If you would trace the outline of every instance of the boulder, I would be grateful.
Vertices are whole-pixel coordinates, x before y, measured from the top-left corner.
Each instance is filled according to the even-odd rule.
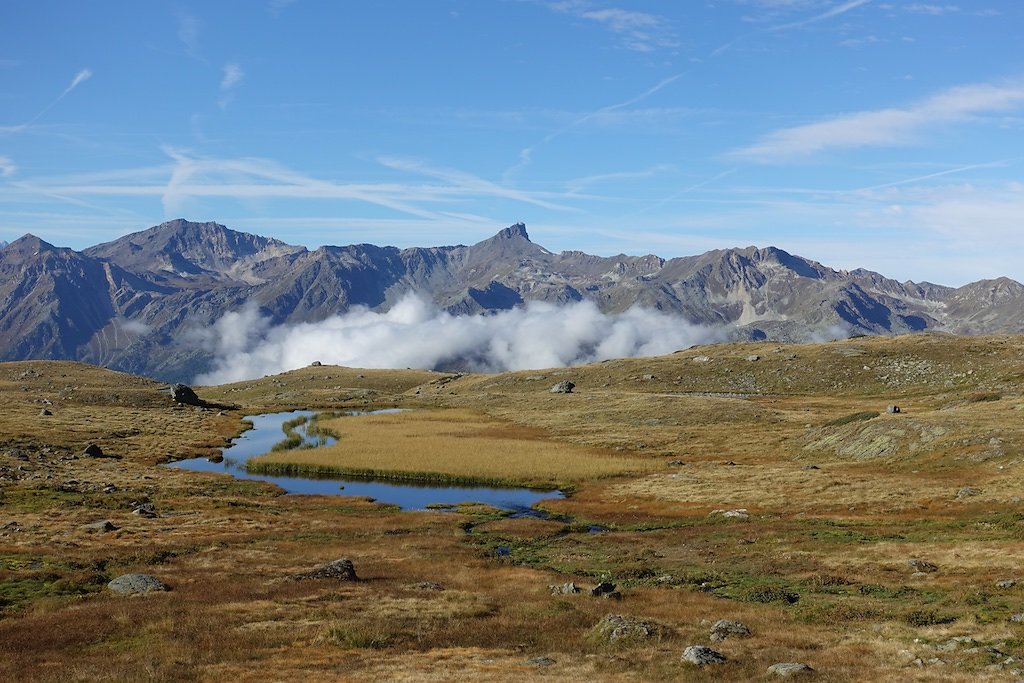
[[[709,517],[720,517],[728,519],[733,519],[745,521],[750,519],[750,513],[745,509],[737,509],[731,510],[717,509],[709,513]]]
[[[341,581],[356,581],[358,580],[353,563],[350,559],[344,558],[329,562],[314,569],[294,576],[293,578],[300,580],[305,579],[329,579]]]
[[[312,367],[320,367],[322,366],[322,362],[320,361],[314,361],[309,365]]]
[[[90,443],[84,448],[82,455],[86,457],[99,458],[104,457],[104,452],[98,445]]]
[[[44,408],[40,411],[39,416],[52,416],[53,414],[49,409],[45,408]]]
[[[591,589],[591,595],[595,597],[622,597],[616,590],[616,585],[609,582],[600,582],[598,585]]]
[[[662,627],[653,622],[633,617],[615,614],[608,614],[603,617],[593,629],[592,632],[596,638],[611,643],[616,643],[626,641],[641,641],[659,637],[663,631]]]
[[[719,652],[707,646],[696,645],[685,648],[682,655],[683,660],[701,667],[713,664],[720,664],[727,661],[725,656]]]
[[[908,566],[909,566],[917,572],[926,573],[935,573],[939,568],[934,564],[925,560],[917,558],[912,558],[906,561]]]
[[[577,594],[581,592],[581,589],[573,582],[569,582],[564,584],[559,584],[549,585],[549,589],[552,595],[560,595]]]
[[[83,525],[80,528],[84,531],[92,533],[104,533],[114,531],[118,529],[111,521],[106,520],[96,522]]]
[[[767,669],[767,673],[776,677],[785,678],[796,676],[806,675],[815,673],[814,669],[805,663],[791,662],[786,663],[780,663],[774,664]]]
[[[142,517],[149,518],[154,518],[158,516],[155,506],[152,503],[146,502],[134,504],[132,514]]]
[[[550,388],[550,393],[561,394],[568,394],[572,392],[576,385],[572,382],[568,380],[562,380]]]
[[[996,587],[1002,589],[1008,589],[1012,588],[1017,584],[1016,580],[1012,579],[1005,579],[1001,580],[998,580],[995,584]]]
[[[887,408],[887,412],[891,414],[897,414],[901,412],[901,410],[899,406],[895,405],[888,405]]]
[[[178,404],[198,406],[202,406],[203,402],[199,398],[193,389],[187,385],[178,383],[171,386],[172,400]]]
[[[970,486],[963,486],[958,489],[956,496],[957,499],[962,499],[976,496],[982,493],[980,489]]]
[[[710,635],[711,642],[720,642],[730,637],[734,637],[745,638],[751,635],[749,628],[741,623],[724,619],[715,622],[711,628]]]
[[[127,595],[144,594],[144,593],[165,591],[169,590],[168,586],[163,583],[151,575],[136,573],[130,573],[119,576],[108,583],[107,588],[116,593]]]

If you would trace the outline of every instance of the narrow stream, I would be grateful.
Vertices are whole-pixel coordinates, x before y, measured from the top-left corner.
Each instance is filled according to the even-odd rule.
[[[477,502],[527,515],[533,505],[544,499],[561,498],[565,495],[556,490],[547,491],[522,488],[470,487],[407,483],[399,483],[340,477],[308,478],[303,477],[250,474],[246,469],[246,463],[250,458],[269,453],[274,445],[284,439],[283,423],[301,416],[311,417],[315,414],[310,411],[294,411],[287,413],[273,413],[245,417],[254,427],[232,441],[232,445],[222,448],[223,461],[215,462],[207,458],[194,458],[168,463],[167,466],[195,471],[227,473],[237,478],[269,482],[278,485],[290,494],[302,494],[368,496],[380,502],[397,505],[404,510],[424,510],[429,506],[450,505],[467,502]],[[309,444],[315,447],[334,444],[334,438],[306,434],[306,423],[293,428]],[[367,413],[352,413],[354,419],[358,419],[358,415]]]

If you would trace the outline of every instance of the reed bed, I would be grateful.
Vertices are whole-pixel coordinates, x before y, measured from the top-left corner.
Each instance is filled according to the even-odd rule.
[[[580,481],[647,472],[662,465],[648,459],[616,454],[544,438],[541,432],[514,426],[469,410],[420,410],[386,414],[339,417],[318,420],[318,429],[338,438],[337,444],[319,449],[277,452],[250,460],[249,471],[273,474],[335,474],[381,479],[426,481],[440,483],[510,485],[542,488],[570,486]]]

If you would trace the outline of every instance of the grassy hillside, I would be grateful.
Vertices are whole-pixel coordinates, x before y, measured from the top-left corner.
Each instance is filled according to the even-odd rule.
[[[200,397],[223,407],[176,407],[158,383],[71,362],[0,363],[0,678],[7,680],[441,680],[769,680],[768,667],[777,662],[808,662],[817,672],[813,680],[1003,681],[1021,677],[1024,624],[1011,618],[1024,612],[1024,491],[1020,485],[1024,438],[1024,337],[861,338],[815,345],[727,344],[698,347],[659,358],[615,360],[579,368],[480,375],[312,367],[235,385],[199,388]],[[454,512],[406,512],[359,498],[285,496],[270,486],[156,466],[165,459],[209,452],[243,429],[241,415],[294,408],[357,409],[395,406],[415,409],[398,415],[322,421],[340,440],[337,448],[274,455],[312,467],[365,468],[385,477],[414,475],[570,482],[573,495],[541,504],[553,519],[512,518],[487,507],[467,505]],[[103,588],[108,580],[127,571],[150,573],[171,586],[171,592],[126,599]],[[351,557],[361,581],[290,578],[336,558]],[[648,634],[608,641],[597,626],[609,612],[645,622]],[[595,586],[604,579],[616,583],[621,600],[550,592],[549,585]],[[729,661],[702,669],[680,660],[685,646],[711,645]],[[740,621],[752,634],[711,643],[710,625],[720,618]],[[551,394],[551,385],[566,378],[577,384],[572,394]],[[95,443],[114,458],[83,457],[85,444]],[[118,528],[105,533],[83,527],[103,519]]]

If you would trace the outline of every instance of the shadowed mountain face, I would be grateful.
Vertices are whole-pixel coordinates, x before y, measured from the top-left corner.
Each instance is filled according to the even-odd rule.
[[[868,270],[837,271],[773,247],[717,250],[700,255],[666,260],[653,255],[600,257],[572,251],[555,254],[531,242],[525,226],[518,223],[475,245],[401,249],[371,245],[327,246],[312,251],[275,240],[230,230],[222,225],[175,220],[80,252],[59,248],[28,235],[0,249],[0,361],[34,358],[75,359],[171,380],[186,379],[205,369],[212,356],[197,341],[224,314],[254,304],[274,324],[313,322],[362,306],[383,312],[411,292],[454,314],[476,314],[508,309],[532,301],[562,303],[591,300],[605,313],[621,312],[636,305],[680,316],[690,323],[727,328],[732,338],[804,341],[844,334],[897,334],[925,330],[975,334],[1024,331],[1024,286],[1006,278],[980,281],[957,289],[926,283],[900,283]]]

